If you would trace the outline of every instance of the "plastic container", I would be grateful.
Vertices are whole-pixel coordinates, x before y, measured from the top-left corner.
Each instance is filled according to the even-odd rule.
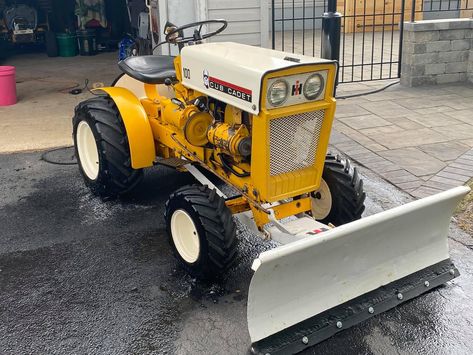
[[[16,89],[16,79],[15,77],[16,71],[15,67],[11,66],[0,66],[0,106],[7,106],[16,104],[17,100]]]
[[[51,31],[47,31],[45,36],[46,48],[46,50],[48,57],[56,57],[59,55],[58,50],[58,45],[55,33]]]
[[[59,52],[59,56],[64,57],[72,57],[77,55],[77,47],[76,34],[60,33],[56,35],[56,36]]]
[[[88,29],[84,30],[80,30],[76,32],[77,36],[79,48],[80,55],[83,56],[91,56],[97,54],[96,35],[95,30],[91,29]]]
[[[119,43],[119,61],[121,61],[125,59],[131,55],[131,50],[135,42],[133,39],[128,36],[125,36]]]

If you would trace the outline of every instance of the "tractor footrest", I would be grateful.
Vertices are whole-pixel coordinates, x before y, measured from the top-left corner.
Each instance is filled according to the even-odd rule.
[[[163,165],[174,168],[178,168],[191,163],[190,161],[184,159],[176,158],[159,158],[153,163],[156,165]]]

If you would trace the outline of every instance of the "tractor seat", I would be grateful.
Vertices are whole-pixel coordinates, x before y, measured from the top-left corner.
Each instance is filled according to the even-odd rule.
[[[174,66],[174,57],[168,56],[163,56],[148,55],[144,56],[134,56],[126,58],[118,63],[120,69],[129,76],[139,81],[149,84],[164,84],[165,79],[169,78],[174,81],[176,80],[176,74]]]

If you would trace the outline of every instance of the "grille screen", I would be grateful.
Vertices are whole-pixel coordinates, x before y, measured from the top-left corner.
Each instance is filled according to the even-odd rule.
[[[320,133],[324,117],[324,110],[319,110],[270,120],[270,175],[273,176],[303,169],[313,165],[315,161],[316,150],[318,145]]]

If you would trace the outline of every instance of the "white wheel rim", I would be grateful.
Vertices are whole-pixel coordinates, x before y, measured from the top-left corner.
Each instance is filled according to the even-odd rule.
[[[322,220],[328,216],[332,208],[332,198],[331,193],[329,187],[326,182],[322,178],[320,186],[318,190],[311,194],[311,210],[313,218],[317,220]],[[320,198],[313,197],[318,195]]]
[[[76,136],[77,148],[79,156],[80,163],[82,168],[84,172],[90,180],[94,180],[98,177],[99,171],[99,156],[96,142],[92,131],[89,125],[86,121],[82,121],[78,124]]]
[[[191,216],[185,211],[180,209],[173,212],[171,219],[171,233],[174,244],[180,256],[188,263],[194,263],[198,259],[200,252],[200,241],[196,226]]]

